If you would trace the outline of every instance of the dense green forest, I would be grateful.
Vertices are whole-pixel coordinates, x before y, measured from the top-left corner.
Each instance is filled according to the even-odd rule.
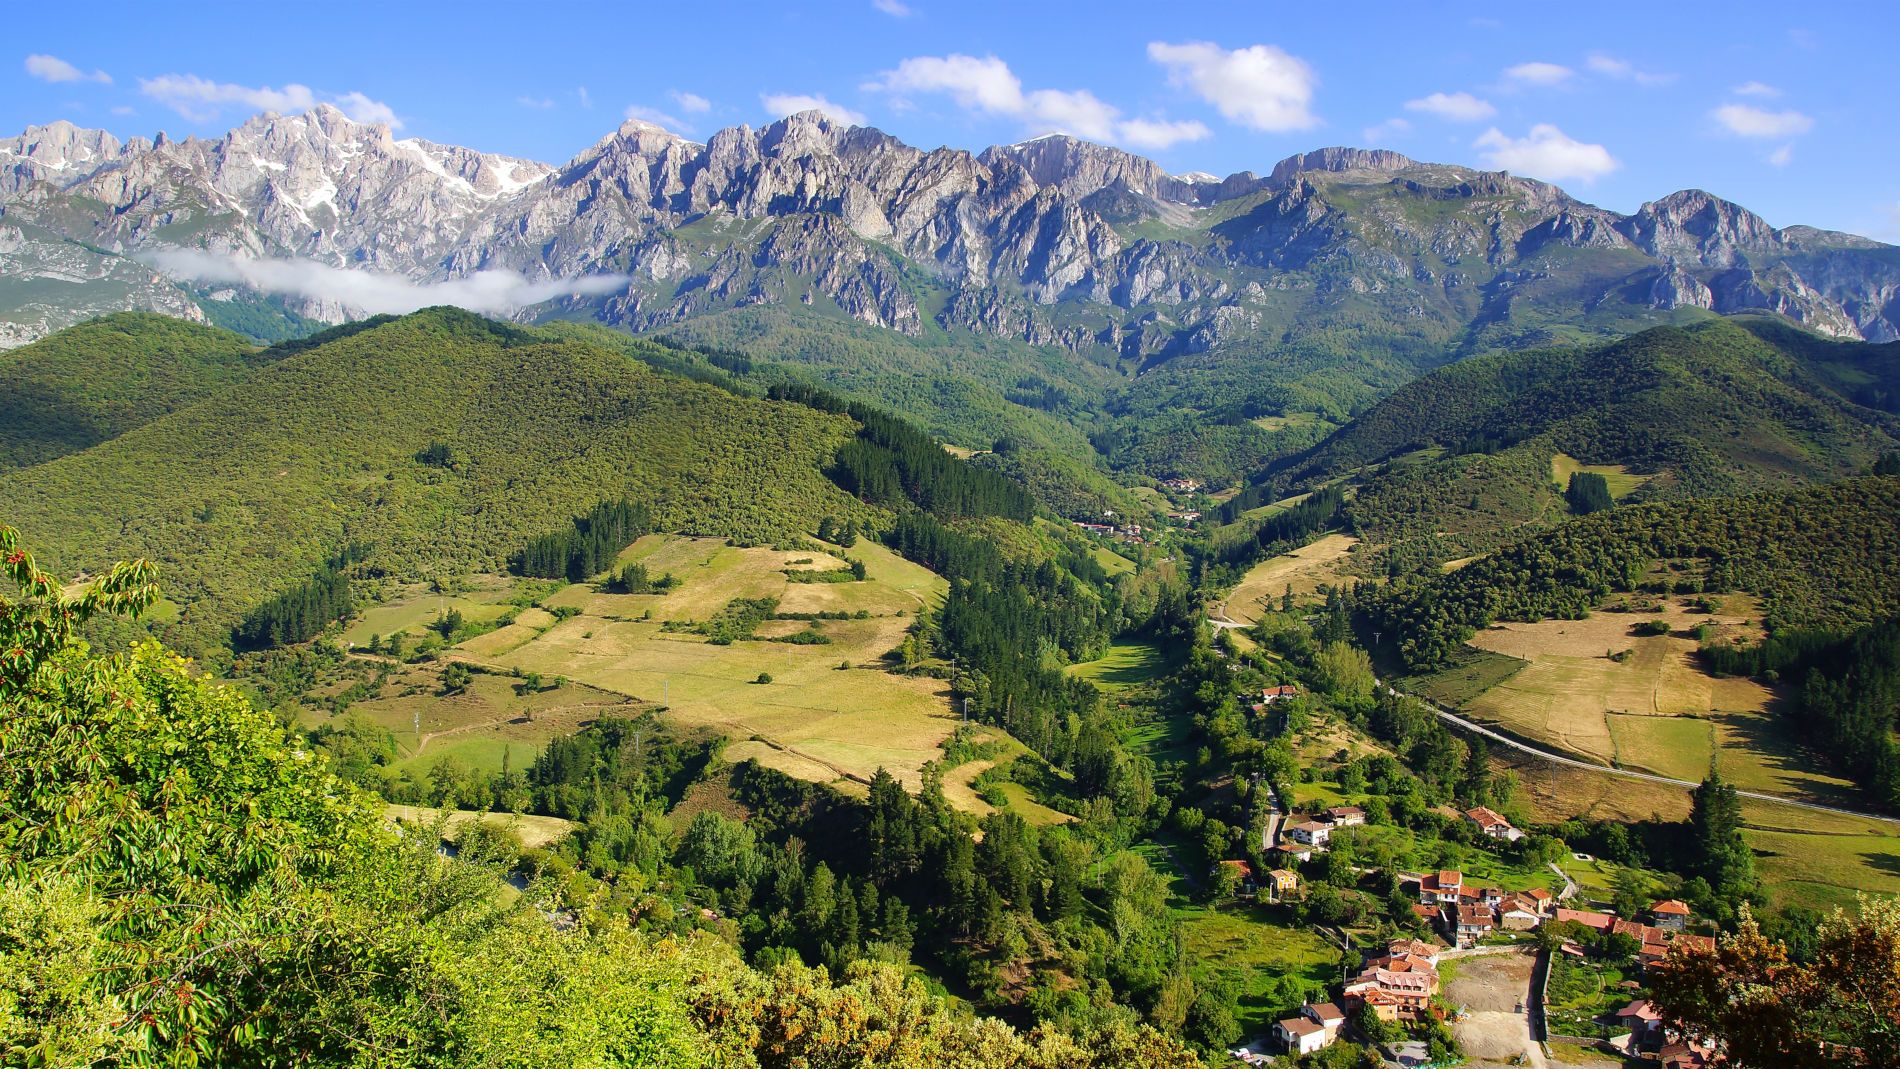
[[[1495,621],[1582,617],[1612,592],[1650,589],[1678,593],[1754,592],[1763,598],[1765,624],[1771,629],[1861,627],[1900,609],[1900,479],[1875,476],[1783,493],[1628,506],[1585,516],[1507,547],[1450,574],[1417,578],[1366,593],[1361,601],[1373,628],[1395,638],[1397,654],[1413,671],[1440,668],[1467,637]]]
[[[295,746],[270,717],[155,645],[106,658],[75,642],[73,628],[95,614],[146,608],[156,597],[149,565],[121,566],[69,601],[5,528],[0,533],[8,591],[0,599],[0,687],[0,840],[10,844],[0,894],[0,1059],[11,1064],[509,1066],[572,1065],[783,1067],[877,1059],[913,1064],[1012,1064],[1027,1068],[1193,1066],[1199,1061],[1176,1042],[1125,1018],[1105,1017],[1027,1032],[959,1013],[890,966],[860,960],[837,976],[792,962],[754,972],[723,942],[666,925],[632,925],[624,910],[508,892],[502,879],[516,861],[501,843],[467,832],[454,863],[437,855],[434,834],[397,834],[368,796],[334,778],[327,761]],[[690,856],[702,864],[719,856],[716,843]]]
[[[150,313],[120,313],[93,320],[18,349],[0,353],[0,472],[41,462],[89,448],[209,396],[245,377],[254,367],[271,359],[246,339],[228,331]]]
[[[653,528],[649,510],[643,506],[621,500],[598,504],[585,515],[575,517],[567,527],[532,540],[509,560],[511,570],[520,575],[581,581],[606,570],[623,548]]]
[[[1900,419],[1875,405],[1866,385],[1892,379],[1890,346],[1825,342],[1772,320],[1746,318],[1651,329],[1619,341],[1586,347],[1539,348],[1481,355],[1444,367],[1398,389],[1317,447],[1264,466],[1218,516],[1223,522],[1296,491],[1351,475],[1359,485],[1348,509],[1351,529],[1374,547],[1362,558],[1369,574],[1397,576],[1487,552],[1579,511],[1564,485],[1552,486],[1552,458],[1562,452],[1591,464],[1621,464],[1646,477],[1632,493],[1636,500],[1668,500],[1739,493],[1865,474],[1900,441]]]
[[[1493,452],[1533,440],[1547,452],[1564,451],[1589,463],[1617,463],[1672,476],[1656,489],[1680,495],[1730,492],[1799,479],[1838,477],[1864,471],[1882,451],[1894,448],[1900,420],[1837,393],[1832,372],[1814,363],[1798,332],[1768,329],[1751,321],[1713,320],[1688,327],[1657,327],[1618,341],[1591,347],[1534,349],[1481,356],[1444,367],[1397,390],[1307,456],[1287,463],[1276,474],[1282,483],[1296,484],[1432,446],[1460,453]],[[1832,355],[1839,361],[1876,360],[1884,348],[1863,344]]]
[[[620,352],[447,309],[333,331],[331,339],[286,355],[218,394],[83,452],[15,473],[8,495],[8,514],[66,574],[128,556],[153,560],[185,612],[165,633],[196,651],[219,644],[241,613],[300,581],[340,545],[357,541],[374,547],[365,567],[416,577],[504,566],[508,554],[603,500],[625,496],[648,508],[654,525],[669,530],[766,540],[812,530],[822,516],[856,517],[869,511],[826,479],[822,469],[854,431],[849,420],[797,405],[756,400],[654,371]],[[442,468],[417,459],[428,445],[446,443],[454,462]]]

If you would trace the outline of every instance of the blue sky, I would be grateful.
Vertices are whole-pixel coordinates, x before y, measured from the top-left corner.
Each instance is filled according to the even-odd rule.
[[[149,4],[13,5],[5,38],[17,52],[0,67],[0,130],[61,118],[126,134],[217,135],[266,105],[289,111],[327,99],[360,116],[395,119],[403,134],[561,163],[634,113],[700,139],[722,126],[768,122],[789,107],[814,103],[922,146],[980,147],[1058,129],[1125,146],[1178,171],[1264,171],[1284,155],[1329,144],[1379,145],[1423,159],[1511,170],[1557,181],[1579,197],[1622,211],[1679,188],[1701,187],[1753,208],[1778,227],[1802,222],[1900,241],[1900,141],[1892,76],[1900,6],[1892,3],[1599,3],[1565,8],[1560,22],[1536,4],[1465,6],[1454,15],[1419,4],[950,3],[945,0],[841,0],[835,3],[679,4],[194,4],[156,15]]]

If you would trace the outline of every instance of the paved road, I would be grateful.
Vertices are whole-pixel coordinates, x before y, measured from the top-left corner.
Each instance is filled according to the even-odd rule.
[[[1556,862],[1552,862],[1548,864],[1552,871],[1565,881],[1565,887],[1557,896],[1559,902],[1567,901],[1574,897],[1579,891],[1579,886]]]
[[[1700,782],[1678,779],[1589,762],[1530,745],[1465,718],[1424,697],[1398,690],[1385,683],[1390,693],[1412,698],[1426,705],[1443,721],[1468,732],[1476,734],[1532,757],[1566,766],[1620,777],[1694,789]],[[1835,815],[1900,825],[1900,819],[1862,811],[1808,802],[1769,793],[1737,789],[1736,793],[1744,798]],[[1210,625],[1219,630],[1242,628],[1249,626],[1209,614],[1207,618]]]
[[[1557,754],[1551,751],[1529,745],[1456,714],[1423,697],[1398,690],[1387,685],[1388,692],[1417,700],[1429,707],[1440,719],[1461,729],[1481,736],[1524,754],[1557,764],[1610,775],[1694,789],[1700,785],[1696,782],[1603,765]],[[1802,801],[1778,795],[1748,790],[1736,790],[1739,796],[1755,800],[1848,817],[1900,824],[1900,819],[1861,811]]]

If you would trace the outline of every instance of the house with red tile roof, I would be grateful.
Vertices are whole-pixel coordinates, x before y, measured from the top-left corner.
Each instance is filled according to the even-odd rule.
[[[1471,946],[1495,931],[1497,922],[1495,913],[1491,908],[1481,905],[1462,905],[1457,908],[1455,934],[1457,944],[1461,947]]]
[[[1691,911],[1685,903],[1671,899],[1655,903],[1649,910],[1652,922],[1656,927],[1679,932],[1686,926],[1692,915]]]
[[[1448,905],[1455,906],[1459,902],[1464,886],[1463,874],[1456,870],[1440,870],[1426,875],[1420,880],[1420,901],[1427,904]]]
[[[1465,812],[1465,818],[1477,826],[1482,833],[1491,838],[1512,841],[1522,838],[1523,833],[1514,827],[1506,818],[1487,807],[1479,806]]]
[[[1632,1002],[1616,1012],[1615,1017],[1620,1025],[1630,1028],[1635,1038],[1638,1042],[1661,1035],[1663,1026],[1662,1015],[1649,1001],[1639,999]]]

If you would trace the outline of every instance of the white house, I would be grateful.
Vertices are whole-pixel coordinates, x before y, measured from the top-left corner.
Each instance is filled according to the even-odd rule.
[[[1317,1022],[1303,1016],[1280,1021],[1275,1026],[1276,1035],[1290,1054],[1303,1055],[1323,1049],[1331,1043],[1336,1034]]]

